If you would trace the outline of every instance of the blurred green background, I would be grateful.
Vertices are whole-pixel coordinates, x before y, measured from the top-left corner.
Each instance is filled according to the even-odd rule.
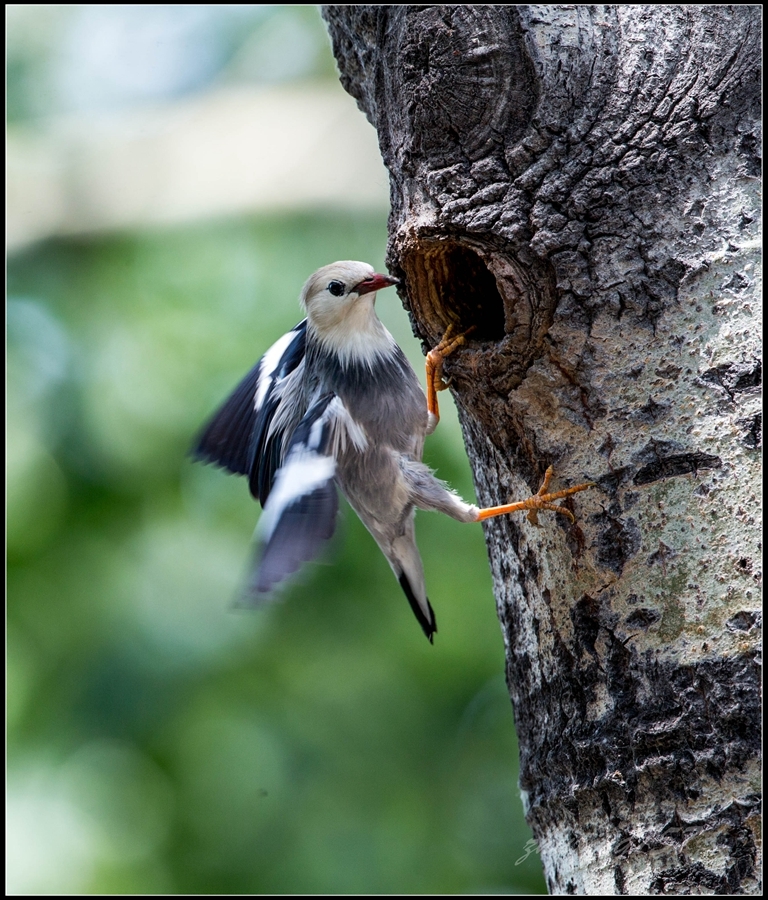
[[[7,550],[8,888],[9,893],[544,893],[545,887],[516,784],[518,753],[504,677],[504,656],[481,529],[420,512],[417,531],[440,633],[430,647],[376,544],[347,507],[325,564],[310,566],[279,602],[255,612],[232,606],[250,564],[257,511],[244,480],[190,462],[186,454],[199,427],[266,348],[300,318],[296,297],[308,273],[337,258],[363,259],[381,270],[386,240],[386,208],[347,203],[340,188],[337,203],[285,209],[258,208],[119,228],[78,226],[77,216],[32,227],[12,248],[8,264]],[[44,141],[64,122],[81,137],[93,123],[153,104],[175,104],[233,85],[269,93],[275,85],[340,93],[323,24],[315,7],[8,7],[9,139]],[[467,499],[474,493],[453,407],[446,394],[440,428],[427,444],[426,461]],[[378,311],[419,370],[424,362],[394,291],[380,293]],[[77,201],[80,182],[64,184]]]

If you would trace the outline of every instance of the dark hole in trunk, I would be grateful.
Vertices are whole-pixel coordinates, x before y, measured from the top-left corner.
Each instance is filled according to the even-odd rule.
[[[494,276],[487,267],[483,257],[469,247],[450,241],[430,241],[421,243],[416,251],[409,254],[403,260],[410,298],[418,317],[430,329],[428,337],[432,344],[441,338],[449,324],[458,332],[463,332],[474,326],[470,340],[483,342],[500,341],[505,337],[505,309]]]
[[[463,331],[474,325],[473,340],[486,341],[500,341],[505,335],[504,304],[498,290],[494,276],[487,268],[481,257],[470,249],[457,244],[447,246],[446,258],[448,279],[440,288],[443,292],[443,304],[451,309],[456,317],[459,329]]]

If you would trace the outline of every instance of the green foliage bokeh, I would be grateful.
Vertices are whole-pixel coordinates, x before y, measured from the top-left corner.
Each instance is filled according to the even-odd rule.
[[[17,874],[31,866],[31,885],[42,892],[335,893],[540,892],[543,884],[516,786],[517,750],[503,672],[504,658],[481,529],[422,512],[416,525],[439,630],[433,647],[426,641],[382,555],[347,507],[325,563],[311,566],[279,602],[255,611],[238,609],[235,602],[252,557],[251,539],[258,512],[243,480],[191,462],[186,454],[197,429],[259,355],[301,316],[294,298],[309,271],[336,258],[361,258],[381,268],[386,226],[378,216],[320,214],[223,223],[94,240],[49,242],[10,260],[8,336],[8,661],[10,858]],[[465,496],[472,496],[471,480],[450,398],[445,394],[442,426],[428,442],[426,460]],[[394,291],[379,294],[379,312],[418,367],[422,358]]]

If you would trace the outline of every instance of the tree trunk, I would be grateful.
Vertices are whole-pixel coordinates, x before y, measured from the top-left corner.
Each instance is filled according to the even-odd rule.
[[[493,505],[536,492],[547,464],[554,464],[559,487],[593,479],[598,487],[570,499],[578,523],[544,512],[538,528],[518,514],[488,521],[485,532],[507,653],[507,676],[520,741],[522,794],[552,893],[749,893],[758,891],[760,736],[758,664],[760,535],[757,483],[761,429],[760,409],[758,212],[761,20],[758,6],[562,6],[324,6],[343,84],[375,126],[391,180],[389,269],[403,279],[403,297],[424,347],[436,345],[448,325],[476,330],[445,366],[460,414],[480,505]]]

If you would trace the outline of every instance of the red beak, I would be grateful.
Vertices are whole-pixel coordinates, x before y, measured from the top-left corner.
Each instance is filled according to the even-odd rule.
[[[382,274],[375,274],[359,283],[355,289],[358,295],[366,294],[393,285],[398,284],[398,279]]]

